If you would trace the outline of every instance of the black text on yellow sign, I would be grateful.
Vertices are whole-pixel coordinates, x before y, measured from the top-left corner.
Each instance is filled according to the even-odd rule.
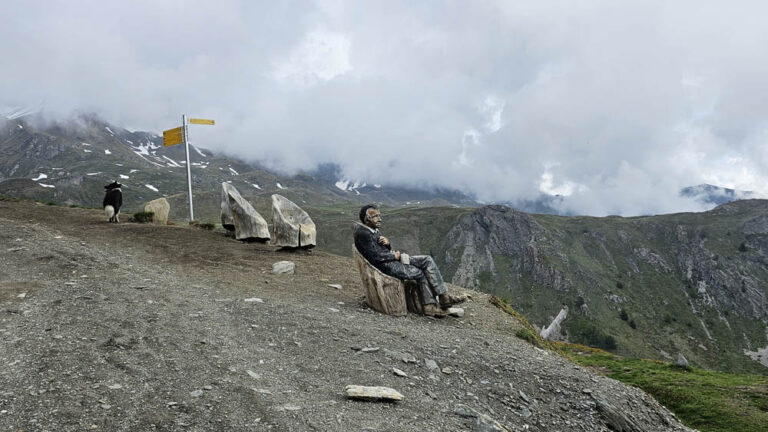
[[[191,118],[189,121],[190,124],[211,125],[215,125],[215,121],[210,119]]]
[[[170,129],[163,132],[163,145],[166,147],[182,143],[183,141],[183,127],[179,127]]]

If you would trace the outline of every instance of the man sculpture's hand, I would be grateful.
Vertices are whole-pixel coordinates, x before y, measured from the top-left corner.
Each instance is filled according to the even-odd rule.
[[[382,236],[378,239],[378,242],[380,245],[387,246],[391,243],[389,241],[386,237]]]
[[[395,251],[393,252],[396,259],[396,260],[400,260],[401,253],[399,252],[401,251]]]

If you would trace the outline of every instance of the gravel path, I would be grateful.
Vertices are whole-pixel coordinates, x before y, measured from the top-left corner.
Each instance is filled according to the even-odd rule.
[[[191,431],[429,431],[500,430],[525,431],[662,431],[685,430],[672,415],[644,393],[576,366],[554,354],[533,347],[513,336],[520,324],[490,304],[486,295],[475,293],[463,319],[395,318],[376,313],[364,307],[358,274],[351,259],[321,252],[285,253],[267,245],[239,243],[218,233],[188,227],[106,223],[100,211],[47,206],[29,202],[0,201],[0,430],[48,431],[93,430],[118,431],[170,430]],[[343,388],[350,384],[388,386],[406,396],[399,403],[363,402],[346,399]],[[272,275],[270,266],[281,259],[296,262],[295,275]],[[395,367],[407,376],[394,374]],[[342,284],[342,290],[327,285]]]

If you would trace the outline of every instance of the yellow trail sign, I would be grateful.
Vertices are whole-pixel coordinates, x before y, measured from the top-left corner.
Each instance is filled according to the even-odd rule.
[[[206,119],[190,118],[189,122],[190,124],[211,125],[215,125],[215,121],[210,119]]]
[[[163,132],[163,144],[165,147],[174,145],[179,144],[183,142],[183,127],[178,127],[176,128],[170,129]]]

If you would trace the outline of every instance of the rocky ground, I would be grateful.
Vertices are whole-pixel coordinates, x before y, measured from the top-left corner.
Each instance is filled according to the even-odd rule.
[[[130,223],[108,224],[100,211],[49,206],[30,202],[0,201],[0,431],[51,431],[90,430],[121,431],[166,430],[394,431],[475,430],[548,431],[686,431],[669,412],[643,392],[574,365],[557,355],[536,348],[514,336],[520,324],[488,302],[488,296],[476,292],[463,318],[432,319],[411,315],[400,319],[373,312],[363,304],[359,277],[351,259],[317,251],[297,253],[281,252],[267,245],[239,243],[219,233],[183,226],[158,226]],[[343,388],[352,385],[382,385],[398,390],[406,399],[393,403],[347,400]],[[295,275],[273,275],[272,264],[281,260],[295,261]]]

